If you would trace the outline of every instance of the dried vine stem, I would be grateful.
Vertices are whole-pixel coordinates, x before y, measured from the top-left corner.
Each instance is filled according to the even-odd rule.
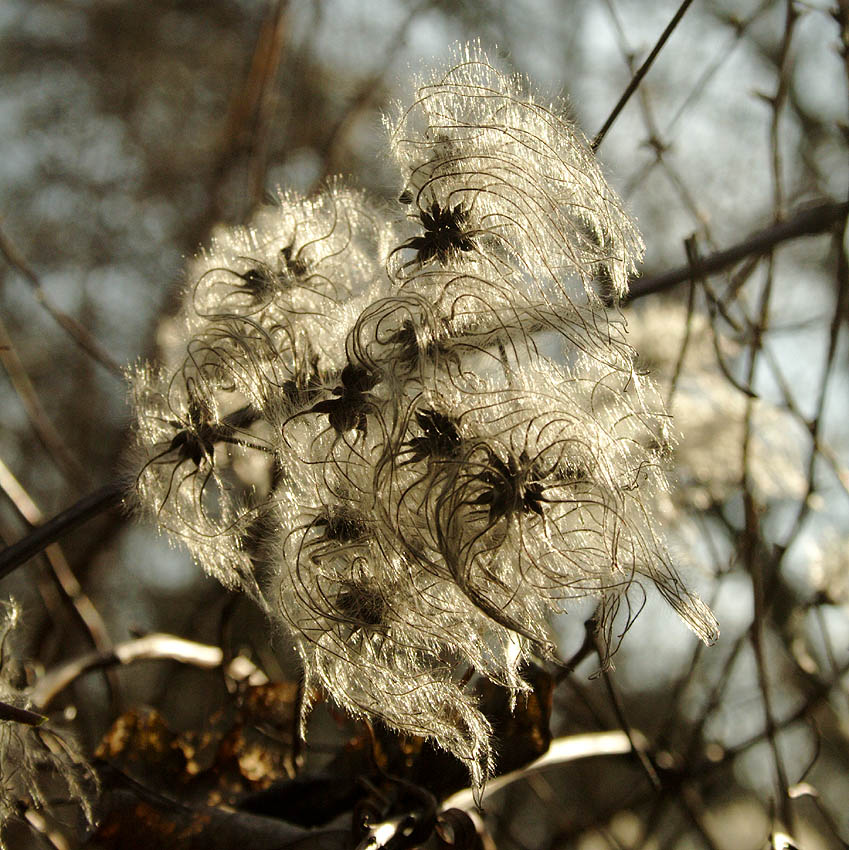
[[[684,0],[659,38],[656,44],[646,59],[634,74],[628,85],[607,119],[592,141],[591,146],[594,152],[599,148],[609,130],[631,97],[638,88],[664,46],[691,4],[693,0]]]
[[[795,215],[755,233],[728,249],[700,258],[700,272],[705,275],[711,275],[724,270],[747,258],[765,254],[785,241],[828,232],[845,219],[849,210],[849,204],[837,202],[824,202],[810,208],[799,211]],[[632,280],[627,300],[632,301],[648,295],[665,291],[691,279],[691,266],[687,264],[656,276]]]
[[[115,482],[98,489],[43,524],[16,543],[9,546],[0,553],[0,580],[4,577],[71,531],[106,511],[121,505],[126,492],[126,484],[122,482]]]

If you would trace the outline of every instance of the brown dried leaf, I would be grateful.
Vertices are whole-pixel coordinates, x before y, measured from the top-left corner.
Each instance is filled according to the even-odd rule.
[[[144,708],[132,710],[119,717],[104,737],[96,755],[150,788],[171,787],[179,790],[180,799],[232,805],[243,795],[268,788],[273,782],[294,777],[295,770],[296,713],[297,685],[290,683],[272,683],[245,688],[236,711],[226,716],[222,711],[212,715],[203,729],[179,734],[172,731],[161,714],[154,709]]]

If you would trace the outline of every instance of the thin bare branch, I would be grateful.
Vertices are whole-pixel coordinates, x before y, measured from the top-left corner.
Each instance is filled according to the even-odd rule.
[[[104,621],[92,600],[84,591],[72,569],[59,543],[53,543],[46,547],[44,553],[54,578],[62,593],[83,626],[94,648],[100,652],[110,652],[113,646]],[[17,480],[0,458],[0,487],[12,502],[22,518],[30,527],[39,526],[44,522],[44,516],[39,507]],[[107,670],[106,680],[114,704],[120,689],[120,684],[115,676]]]
[[[65,836],[52,827],[42,813],[33,808],[27,808],[24,814],[24,818],[31,827],[38,833],[43,836],[48,843],[56,850],[71,850],[71,846]]]
[[[86,471],[73,455],[61,435],[53,424],[43,406],[11,339],[5,324],[0,316],[0,360],[5,368],[11,383],[25,410],[35,433],[56,465],[61,471],[67,481],[73,484],[74,488],[84,489],[88,478]]]
[[[691,4],[693,0],[684,0],[660,37],[652,51],[634,75],[622,95],[605,122],[592,141],[591,146],[594,151],[598,149],[609,130],[648,72],[655,60]]]
[[[114,375],[123,381],[124,375],[122,368],[91,334],[88,330],[73,318],[56,307],[48,297],[44,290],[39,277],[23,255],[17,248],[2,228],[2,220],[0,220],[0,251],[10,266],[17,270],[30,285],[37,300],[52,317],[85,353]]]
[[[73,660],[42,675],[37,681],[31,692],[31,698],[34,705],[42,710],[47,710],[57,695],[80,676],[91,670],[119,665],[127,665],[144,660],[170,660],[205,669],[214,669],[222,666],[226,659],[221,648],[162,633],[154,633],[117,644],[111,652],[106,653],[94,652]],[[254,678],[259,671],[248,659],[240,657],[229,662],[226,671],[241,679],[251,678],[254,682],[262,681],[265,677]]]
[[[0,701],[0,722],[6,721],[19,723],[30,726],[36,727],[41,725],[47,721],[47,717],[41,714],[16,706]]]
[[[755,233],[730,248],[701,258],[700,271],[706,275],[711,275],[729,268],[747,257],[765,254],[783,242],[806,236],[816,235],[830,231],[848,215],[849,203],[825,202],[801,211],[786,220]],[[627,299],[631,301],[644,296],[671,289],[691,279],[692,268],[687,264],[662,274],[632,281]]]
[[[208,185],[209,207],[204,218],[207,223],[215,223],[221,214],[218,188],[228,169],[243,156],[248,160],[248,195],[251,208],[260,202],[263,194],[268,146],[268,135],[273,114],[274,101],[273,92],[285,42],[288,4],[287,0],[277,0],[261,25],[248,72],[243,82],[233,93],[224,129],[221,138],[218,157],[210,173]]]
[[[125,485],[120,481],[102,487],[78,501],[72,506],[54,517],[17,542],[0,552],[0,580],[42,551],[48,546],[96,516],[121,504],[126,490]]]
[[[499,790],[513,783],[527,778],[530,773],[580,759],[602,756],[629,754],[632,750],[632,739],[639,746],[645,746],[645,738],[636,730],[631,730],[631,738],[620,730],[597,732],[557,738],[551,744],[547,752],[521,769],[502,775],[488,782],[480,796],[479,802]],[[467,787],[445,799],[441,806],[442,810],[457,808],[467,810],[477,807],[473,790]]]

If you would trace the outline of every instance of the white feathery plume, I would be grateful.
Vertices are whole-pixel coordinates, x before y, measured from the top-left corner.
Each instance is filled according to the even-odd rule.
[[[21,808],[52,809],[60,801],[67,801],[81,811],[88,822],[93,823],[91,796],[96,784],[94,774],[71,740],[52,729],[50,723],[25,723],[4,715],[0,721],[0,850],[9,850],[4,838],[5,828],[8,822],[21,816]],[[20,620],[21,608],[12,600],[0,602],[0,701],[13,709],[28,710],[30,704],[25,684],[16,680],[20,674],[12,645],[14,631]]]
[[[599,601],[598,630],[609,653],[615,650],[614,616],[643,585],[654,585],[701,640],[714,640],[717,621],[675,572],[654,515],[666,485],[661,462],[670,442],[666,412],[651,383],[636,372],[621,322],[602,305],[622,296],[643,250],[640,238],[582,136],[570,122],[528,94],[526,82],[499,72],[477,46],[462,48],[449,68],[420,81],[413,104],[390,123],[390,143],[412,211],[401,229],[360,193],[335,182],[311,200],[281,192],[278,206],[261,210],[247,227],[218,231],[211,249],[191,265],[178,336],[161,371],[140,365],[130,374],[137,421],[137,505],[222,582],[252,595],[291,639],[301,657],[307,692],[301,726],[319,689],[356,717],[378,717],[402,733],[426,736],[465,762],[479,787],[496,763],[491,730],[469,684],[473,672],[505,687],[513,697],[530,686],[521,677],[526,661],[555,654],[548,618],[580,597]]]

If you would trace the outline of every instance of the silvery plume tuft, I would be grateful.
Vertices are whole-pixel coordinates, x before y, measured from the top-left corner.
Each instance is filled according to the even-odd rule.
[[[490,727],[468,683],[475,672],[518,694],[529,689],[520,672],[530,657],[553,658],[556,649],[548,619],[575,599],[594,598],[601,644],[612,652],[618,639],[614,618],[631,593],[652,584],[703,641],[716,639],[716,620],[676,575],[653,507],[667,486],[661,464],[670,440],[667,415],[651,383],[637,371],[615,305],[642,255],[642,241],[580,132],[564,117],[529,94],[527,81],[500,72],[476,46],[457,49],[451,66],[419,80],[414,98],[387,121],[390,149],[400,171],[400,202],[395,213],[337,181],[309,199],[285,192],[244,228],[222,229],[191,266],[180,321],[164,367],[137,366],[130,375],[136,418],[136,506],[219,580],[250,595],[291,638],[303,663],[307,698],[302,716],[322,690],[354,716],[379,719],[400,732],[428,737],[466,763],[478,787],[495,766]]]
[[[31,701],[23,668],[17,657],[16,636],[22,617],[20,605],[13,600],[0,601],[0,850],[8,850],[6,828],[12,821],[25,817],[31,811],[49,813],[67,807],[68,811],[81,814],[90,825],[94,820],[92,805],[97,782],[93,771],[78,751],[74,741],[58,732],[47,718],[31,710]]]

